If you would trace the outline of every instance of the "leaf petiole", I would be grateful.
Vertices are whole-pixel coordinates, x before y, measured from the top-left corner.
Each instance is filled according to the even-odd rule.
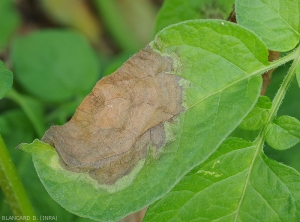
[[[271,64],[267,67],[270,69],[276,68],[282,65],[286,64],[286,63],[296,59],[299,57],[299,48],[297,48],[297,49],[293,51],[289,54],[283,57],[278,59],[278,60],[271,62]]]
[[[265,141],[265,137],[264,137],[266,130],[267,126],[271,123],[276,116],[279,108],[282,103],[282,102],[294,76],[295,76],[296,70],[297,67],[300,62],[300,47],[298,47],[298,48],[288,55],[278,60],[273,63],[280,64],[285,64],[281,62],[283,61],[288,62],[292,60],[294,60],[288,72],[283,81],[274,98],[272,102],[272,106],[269,113],[265,126],[260,132],[258,136],[255,141],[257,148],[253,161],[253,163],[259,153],[262,152],[264,143]]]

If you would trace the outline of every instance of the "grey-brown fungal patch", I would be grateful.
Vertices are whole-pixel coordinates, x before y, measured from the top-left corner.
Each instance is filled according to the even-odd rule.
[[[146,157],[148,153],[148,148],[150,144],[159,148],[163,146],[166,142],[163,122],[170,121],[183,110],[182,103],[182,90],[179,84],[179,77],[171,74],[173,67],[173,62],[171,58],[162,56],[147,47],[132,57],[120,68],[113,74],[100,80],[96,85],[93,90],[83,101],[70,121],[62,126],[52,126],[45,134],[42,140],[55,147],[61,159],[62,166],[66,169],[77,172],[89,172],[90,176],[97,180],[101,184],[112,184],[123,176],[128,174],[140,160]]]

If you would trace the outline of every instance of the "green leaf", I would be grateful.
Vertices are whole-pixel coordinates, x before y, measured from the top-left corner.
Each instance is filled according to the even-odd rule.
[[[300,217],[300,177],[299,173],[293,169],[268,158],[262,153],[257,153],[258,145],[238,138],[228,138],[207,161],[187,174],[170,192],[157,202],[150,206],[144,219],[145,222],[152,221],[263,221],[283,221],[288,222],[297,221]]]
[[[2,99],[9,91],[12,86],[13,82],[13,75],[11,71],[7,69],[4,63],[0,60],[0,99]]]
[[[165,194],[189,171],[207,159],[230,133],[234,130],[255,104],[259,96],[262,80],[260,74],[279,64],[274,63],[270,65],[267,59],[268,55],[267,49],[257,36],[243,28],[235,24],[219,20],[204,21],[199,20],[185,22],[168,27],[160,32],[149,46],[156,52],[174,59],[174,70],[169,74],[181,77],[180,83],[183,87],[183,104],[185,111],[181,113],[171,122],[164,122],[164,128],[166,135],[166,144],[160,149],[159,158],[152,155],[150,151],[146,159],[142,159],[130,173],[111,185],[99,184],[86,173],[78,173],[65,170],[59,163],[59,157],[55,149],[47,144],[37,141],[30,144],[24,144],[19,147],[31,154],[37,171],[42,182],[51,196],[65,208],[80,216],[106,221],[117,220],[132,212],[137,211],[152,203]]]
[[[240,125],[241,128],[247,130],[257,130],[264,126],[267,120],[269,113],[269,109],[271,108],[272,104],[269,98],[265,96],[260,96],[262,97],[259,97],[258,101],[254,107],[251,111],[242,122]]]
[[[287,116],[279,116],[274,122],[269,124],[267,127],[266,133],[265,137],[268,144],[275,149],[282,150],[288,149],[300,142],[300,121],[297,119],[293,117]]]
[[[169,25],[188,20],[197,19],[211,18],[226,19],[228,18],[233,8],[234,0],[201,0],[203,1],[195,0],[165,0],[163,5],[159,12],[156,20],[156,24],[155,33],[156,33]]]
[[[92,89],[94,82],[98,79],[99,73],[99,69],[97,59],[91,47],[85,38],[75,32],[69,31],[47,30],[49,31],[40,31],[18,39],[13,46],[12,57],[16,78],[25,88],[27,91],[43,100],[54,102],[61,102],[70,99],[75,96],[81,95],[85,95]]]
[[[278,51],[283,52],[291,50],[298,44],[300,37],[300,28],[299,23],[300,9],[300,5],[298,0],[290,0],[292,1],[280,0],[271,1],[263,0],[255,0],[251,1],[245,0],[236,0],[236,6],[237,20],[239,24],[248,28],[253,31],[259,36],[260,36],[270,50]]]
[[[9,40],[18,27],[20,23],[20,19],[18,14],[15,8],[14,7],[14,2],[10,0],[1,0],[0,3],[0,28],[1,32],[0,37],[0,52],[5,48]]]

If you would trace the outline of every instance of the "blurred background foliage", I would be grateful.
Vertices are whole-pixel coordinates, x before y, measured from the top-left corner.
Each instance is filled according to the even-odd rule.
[[[96,82],[103,77],[113,72],[138,50],[146,46],[158,31],[171,24],[185,20],[200,18],[228,18],[234,1],[216,0],[151,0],[6,0],[0,0],[0,58],[14,74],[14,84],[12,89],[0,103],[0,132],[4,139],[37,215],[56,215],[60,221],[90,221],[71,214],[51,199],[39,180],[29,156],[25,153],[15,149],[20,143],[30,143],[36,138],[41,138],[47,128],[55,124],[64,124],[74,113],[76,108],[82,100],[92,89]],[[276,151],[266,146],[265,151],[267,155],[300,171],[300,145],[285,151]],[[300,117],[299,88],[294,81],[278,114]],[[285,65],[274,72],[271,85],[267,88],[267,94],[272,99],[290,65]],[[0,191],[0,215],[13,215]],[[234,134],[252,140],[256,133],[238,129]]]

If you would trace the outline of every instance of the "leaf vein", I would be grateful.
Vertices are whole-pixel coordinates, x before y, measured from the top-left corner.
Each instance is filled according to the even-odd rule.
[[[268,207],[269,206],[271,210],[272,208],[272,211],[276,214],[278,218],[282,221],[278,214],[274,209],[269,203],[266,198],[264,198],[262,194],[258,192],[258,190],[250,183],[252,182],[249,182],[249,186],[250,184],[251,186],[256,193],[264,200]]]

